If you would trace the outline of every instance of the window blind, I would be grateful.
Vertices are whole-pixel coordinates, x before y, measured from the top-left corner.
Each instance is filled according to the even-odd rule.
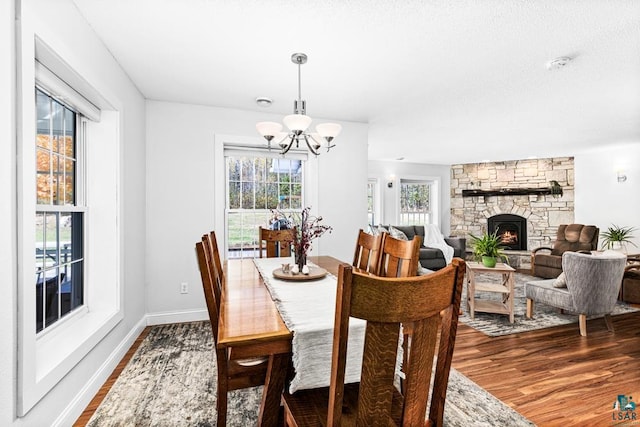
[[[73,109],[88,119],[96,122],[100,121],[101,110],[79,93],[40,62],[35,60],[35,73],[36,85],[52,96]]]

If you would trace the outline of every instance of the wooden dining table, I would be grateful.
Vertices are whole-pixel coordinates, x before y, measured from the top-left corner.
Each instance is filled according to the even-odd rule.
[[[221,303],[221,313],[218,334],[218,346],[225,348],[230,346],[234,352],[249,355],[261,354],[269,356],[268,369],[260,408],[258,426],[276,426],[278,422],[281,398],[291,361],[291,345],[293,334],[286,326],[265,284],[252,259],[232,259],[225,262],[226,283]],[[314,256],[308,258],[311,262],[326,269],[329,273],[337,275],[340,260],[327,256]]]

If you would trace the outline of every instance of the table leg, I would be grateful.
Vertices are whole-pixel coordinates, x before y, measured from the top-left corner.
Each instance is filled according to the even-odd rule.
[[[268,366],[259,415],[258,426],[270,427],[279,425],[279,413],[282,393],[284,389],[285,377],[286,379],[288,365],[291,355],[287,353],[273,354],[269,358]]]
[[[508,304],[510,323],[514,323],[514,301],[515,275],[512,271],[507,274],[507,285],[509,293],[509,299]]]
[[[475,318],[475,278],[473,270],[467,268],[467,307],[469,311],[469,315],[473,321]]]

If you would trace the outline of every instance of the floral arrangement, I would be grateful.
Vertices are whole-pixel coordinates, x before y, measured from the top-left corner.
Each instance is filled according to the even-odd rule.
[[[281,211],[273,210],[275,220],[280,220],[284,219],[289,227],[295,230],[293,244],[296,263],[301,271],[306,264],[306,259],[307,255],[312,249],[312,240],[322,236],[327,230],[330,234],[333,227],[320,224],[322,220],[322,216],[311,216],[310,211],[311,207],[306,207],[299,213],[292,213],[287,217]]]

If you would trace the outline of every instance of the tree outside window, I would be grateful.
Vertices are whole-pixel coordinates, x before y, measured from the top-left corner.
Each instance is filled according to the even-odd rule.
[[[431,223],[432,217],[431,188],[433,184],[431,181],[419,181],[401,180],[400,187],[400,225],[422,225]]]
[[[83,213],[84,207],[77,191],[79,178],[77,125],[80,120],[78,114],[41,90],[36,89],[36,204],[36,270],[35,275],[36,297],[36,331],[40,332],[83,304]]]
[[[272,216],[272,210],[277,209],[282,212],[302,211],[303,160],[251,156],[239,157],[229,155],[226,159],[227,175],[227,221],[228,257],[252,257],[257,247],[258,226],[268,227]]]

